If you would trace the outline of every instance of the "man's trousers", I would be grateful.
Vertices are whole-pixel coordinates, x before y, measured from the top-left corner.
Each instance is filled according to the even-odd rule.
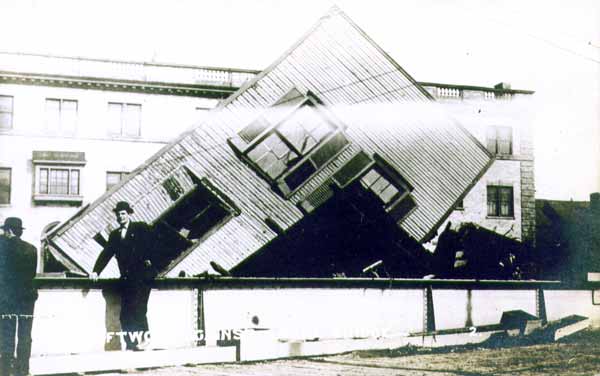
[[[10,309],[16,306],[11,304],[0,312],[0,356],[2,357],[0,361],[0,375],[8,375],[9,370],[14,363],[14,375],[27,375],[29,372],[29,360],[31,353],[32,338],[31,337],[35,299],[28,301],[19,301],[19,308]],[[16,360],[14,357],[15,351],[16,346]]]
[[[126,332],[125,337],[126,348],[132,350],[136,350],[148,331],[147,312],[147,306],[151,289],[144,282],[130,282],[128,281],[121,284],[121,306],[120,319],[122,331]]]

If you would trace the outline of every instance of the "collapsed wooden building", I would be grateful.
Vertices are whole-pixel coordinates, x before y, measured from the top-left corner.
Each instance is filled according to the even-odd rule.
[[[162,278],[214,273],[214,267],[242,276],[358,276],[364,266],[383,259],[388,273],[395,276],[418,276],[424,272],[427,255],[418,245],[429,240],[456,205],[489,167],[494,157],[473,136],[437,106],[429,93],[423,88],[339,9],[334,8],[274,63],[225,100],[204,120],[158,152],[120,183],[46,235],[45,243],[51,261],[45,271],[63,271],[82,276],[89,274],[115,222],[112,209],[117,201],[126,200],[135,208],[134,219],[151,223],[157,236],[156,259]],[[119,276],[114,260],[104,272],[103,277]]]

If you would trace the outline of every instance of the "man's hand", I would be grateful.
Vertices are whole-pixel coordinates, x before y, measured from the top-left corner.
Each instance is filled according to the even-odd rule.
[[[89,276],[90,279],[94,282],[96,282],[97,281],[99,277],[97,273],[96,272],[92,272]]]

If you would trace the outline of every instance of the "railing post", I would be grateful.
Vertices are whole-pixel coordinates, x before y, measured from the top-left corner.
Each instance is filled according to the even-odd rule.
[[[547,315],[546,311],[544,294],[544,290],[541,287],[536,290],[536,314],[538,318],[542,321],[542,325],[547,323]]]
[[[467,302],[466,311],[467,316],[466,318],[465,327],[471,327],[473,326],[472,313],[472,289],[470,288],[468,289],[467,290]]]
[[[194,300],[195,304],[194,310],[196,333],[202,333],[201,339],[196,340],[196,346],[204,346],[206,343],[206,332],[204,314],[204,302],[203,295],[204,289],[199,287],[196,291],[196,296]]]
[[[423,310],[424,308],[423,321],[423,332],[432,332],[436,330],[435,319],[434,306],[432,294],[432,286],[427,286],[423,291],[424,301]]]

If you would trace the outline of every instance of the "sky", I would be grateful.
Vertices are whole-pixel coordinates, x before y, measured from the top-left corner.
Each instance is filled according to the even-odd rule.
[[[532,106],[534,114],[536,198],[589,200],[589,194],[600,190],[600,0],[557,1],[415,0],[336,0],[277,1],[273,0],[150,0],[142,1],[86,0],[2,0],[0,4],[0,50],[60,55],[254,69],[266,68],[299,38],[335,3],[417,81],[486,86],[508,81],[515,89],[535,90]]]

